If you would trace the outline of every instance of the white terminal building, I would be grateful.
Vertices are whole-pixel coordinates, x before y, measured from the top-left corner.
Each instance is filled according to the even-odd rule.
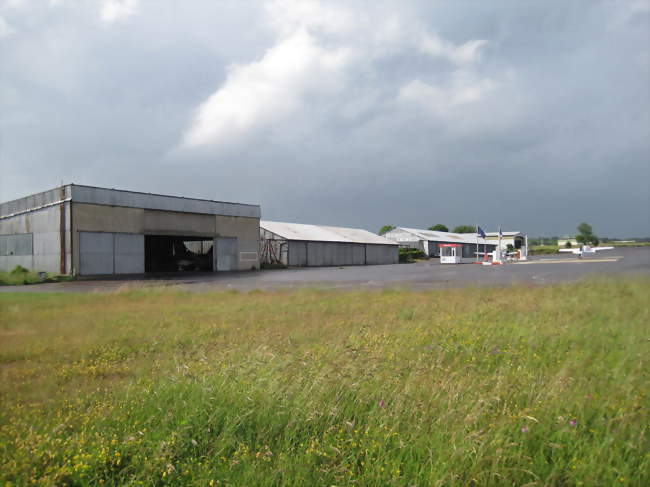
[[[400,246],[417,249],[430,257],[440,257],[440,245],[445,244],[460,244],[462,249],[462,258],[475,258],[477,252],[492,252],[497,248],[499,241],[499,232],[487,232],[485,240],[475,234],[463,234],[402,227],[397,227],[383,235],[387,239],[397,242]],[[506,250],[510,244],[516,250],[523,249],[522,254],[525,250],[526,236],[520,232],[502,232],[501,245],[502,250]]]

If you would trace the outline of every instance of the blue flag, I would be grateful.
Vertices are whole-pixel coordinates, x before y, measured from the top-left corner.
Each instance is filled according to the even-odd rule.
[[[477,233],[481,238],[485,238],[486,236],[485,232],[482,230],[480,226],[477,226]]]

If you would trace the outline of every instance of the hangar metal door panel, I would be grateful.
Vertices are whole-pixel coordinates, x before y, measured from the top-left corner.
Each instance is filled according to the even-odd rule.
[[[141,273],[145,273],[144,254],[144,235],[115,233],[114,236],[114,274]]]
[[[288,241],[288,266],[307,266],[307,243],[300,241]]]
[[[238,270],[238,245],[237,238],[220,237],[215,239],[216,253],[215,252],[216,260],[214,267],[217,271],[231,271]]]
[[[114,274],[114,238],[112,233],[86,232],[79,232],[80,275]]]

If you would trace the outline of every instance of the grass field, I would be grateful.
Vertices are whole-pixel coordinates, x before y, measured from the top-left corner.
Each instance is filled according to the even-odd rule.
[[[559,253],[559,247],[556,245],[536,245],[530,247],[529,252],[530,255],[537,255],[554,254]],[[650,246],[650,242],[617,242],[602,242],[598,245],[603,246],[610,246],[623,248],[624,247],[645,247]]]
[[[650,246],[650,242],[643,241],[641,242],[622,242],[612,241],[614,242],[609,242],[601,243],[600,245],[606,246],[623,247],[645,247]]]
[[[191,294],[159,290],[81,295],[0,294],[0,485],[97,485],[304,486],[601,485],[650,485],[648,428],[650,335],[649,279],[596,281],[569,285],[413,292],[409,291],[353,292],[319,291]]]
[[[555,245],[538,245],[536,246],[531,246],[529,249],[529,255],[541,255],[554,254],[559,253],[559,248]]]

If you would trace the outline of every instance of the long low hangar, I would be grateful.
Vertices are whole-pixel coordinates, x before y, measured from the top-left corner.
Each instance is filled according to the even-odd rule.
[[[399,260],[397,243],[362,229],[267,221],[260,221],[260,231],[261,261],[266,264],[278,264],[301,267],[312,266],[338,266],[361,265],[396,264]]]
[[[0,270],[10,270],[19,265],[32,270],[78,275],[98,275],[154,272],[246,270],[259,267],[259,236],[260,206],[254,205],[204,200],[69,184],[41,193],[0,204]]]

